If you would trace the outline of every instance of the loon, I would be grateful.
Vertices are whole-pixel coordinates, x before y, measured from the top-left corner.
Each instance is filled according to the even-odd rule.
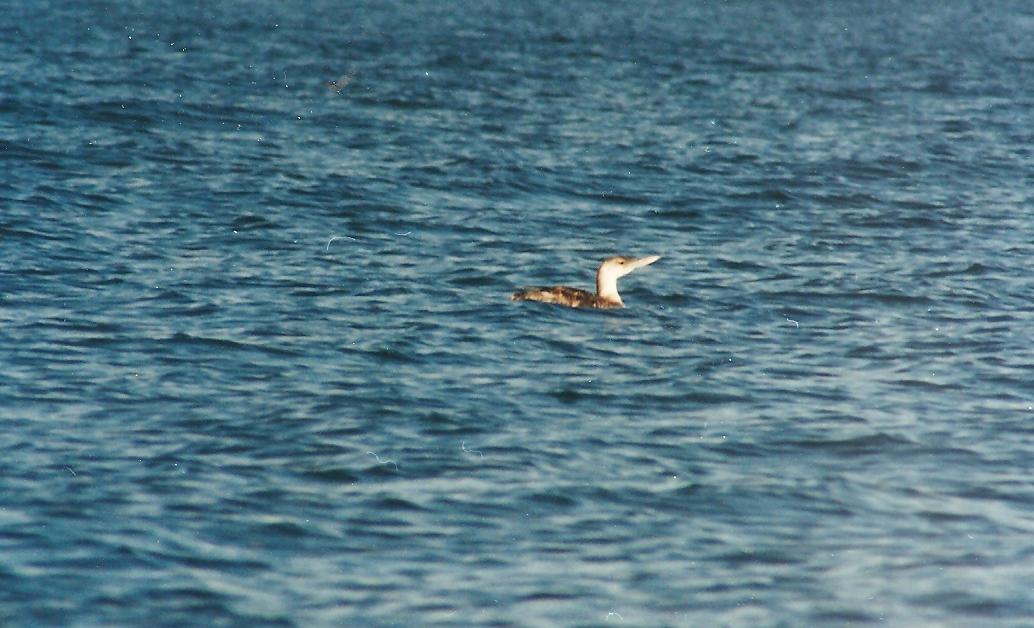
[[[340,93],[355,77],[357,72],[355,68],[352,68],[348,73],[333,81],[328,81],[324,84],[328,89]]]
[[[617,290],[617,280],[635,270],[656,262],[661,257],[654,255],[638,258],[616,256],[605,259],[598,268],[596,279],[597,290],[595,294],[589,291],[563,286],[525,289],[512,295],[510,301],[529,300],[558,304],[573,307],[606,308],[619,308],[625,306]]]

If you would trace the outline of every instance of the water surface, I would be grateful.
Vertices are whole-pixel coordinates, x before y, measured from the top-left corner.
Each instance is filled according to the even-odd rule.
[[[1031,386],[1034,225],[1034,13],[1022,2],[693,3],[297,3],[262,0],[205,7],[173,2],[14,3],[0,33],[0,393],[0,623],[13,626],[1025,626],[1034,612],[1034,400]],[[579,311],[506,299],[517,287],[558,283],[590,288],[598,260],[611,254],[662,255],[661,261],[621,280],[624,311]],[[323,85],[355,69],[355,78],[339,93]]]

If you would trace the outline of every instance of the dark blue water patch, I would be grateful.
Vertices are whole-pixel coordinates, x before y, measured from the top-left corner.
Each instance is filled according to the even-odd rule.
[[[993,269],[978,262],[974,262],[964,266],[960,266],[957,262],[951,262],[947,265],[952,267],[939,271],[929,271],[928,276],[932,278],[946,277],[963,275],[964,276],[980,276],[992,274],[997,274],[999,269]]]
[[[210,337],[189,334],[182,332],[178,332],[160,342],[171,349],[170,356],[187,357],[190,352],[184,353],[182,349],[199,348],[209,348],[214,349],[219,353],[230,351],[256,351],[273,355],[287,356],[294,355],[295,352],[276,346],[265,344],[243,342],[226,338]],[[169,359],[176,360],[176,357],[171,357]]]
[[[802,565],[807,561],[797,553],[783,548],[765,548],[747,551],[741,550],[718,556],[717,560],[730,566],[734,567],[740,564],[748,564],[754,567],[766,565]]]
[[[893,380],[895,384],[907,389],[919,389],[935,391],[946,391],[960,390],[960,386],[953,383],[944,383],[920,379],[911,379],[906,378]]]
[[[881,457],[893,455],[895,451],[911,451],[915,449],[915,444],[890,434],[881,433],[855,437],[843,440],[808,440],[791,442],[786,444],[796,448],[810,449],[821,449],[836,452],[836,455],[848,457],[861,457],[874,455]]]
[[[935,595],[919,596],[914,600],[917,604],[934,608],[947,608],[962,616],[977,619],[1009,619],[1021,621],[1028,617],[1027,613],[1034,609],[1027,608],[1021,599],[1009,600],[1001,600],[975,592],[967,591],[956,591],[949,595]]]
[[[442,436],[459,437],[478,434],[483,432],[483,428],[479,428],[476,423],[471,421],[471,416],[459,416],[436,411],[431,411],[421,418],[420,424],[422,433],[428,436]]]
[[[189,584],[185,582],[177,585],[161,585],[137,593],[139,600],[152,608],[161,610],[155,616],[149,617],[145,615],[137,617],[135,612],[126,612],[125,608],[116,609],[113,617],[128,616],[138,622],[151,622],[157,626],[170,626],[181,625],[186,621],[200,620],[211,626],[231,626],[244,622],[253,625],[274,628],[288,628],[295,625],[288,617],[268,617],[260,610],[237,610],[240,604],[235,601],[233,596],[222,594],[215,595],[207,593],[207,586],[199,582]]]
[[[52,241],[60,241],[65,239],[57,235],[49,232],[32,229],[25,229],[20,227],[32,224],[27,220],[13,220],[11,221],[6,221],[4,225],[0,226],[0,235],[9,240],[14,239],[21,238],[33,240]],[[28,199],[28,202],[37,206],[46,205],[48,202],[41,198],[36,199]]]
[[[349,467],[322,467],[304,471],[302,476],[308,479],[333,486],[339,486],[349,484],[353,484],[361,480],[361,476]]]
[[[64,173],[67,166],[62,162],[67,156],[61,152],[51,150],[47,148],[33,146],[33,143],[0,139],[0,153],[9,164],[9,172],[13,175],[22,172],[30,172],[26,166],[32,166],[31,172],[39,172]],[[34,207],[40,206],[36,202],[41,199],[30,196],[19,199],[28,205]],[[5,180],[5,186],[10,186],[10,182]],[[9,189],[25,190],[23,187]]]
[[[810,613],[811,620],[818,624],[826,625],[849,626],[864,626],[876,624],[882,621],[882,617],[878,612],[872,611],[867,612],[862,610],[845,610],[836,609],[832,610],[820,610]]]
[[[151,126],[164,120],[165,112],[177,110],[167,108],[167,103],[159,101],[135,100],[121,100],[117,101],[85,102],[72,107],[67,114],[68,117],[79,118],[88,123],[109,126],[114,130],[133,133],[148,132]]]
[[[280,226],[262,216],[252,215],[236,217],[230,224],[230,228],[236,231],[247,231],[273,229],[280,229]]]
[[[171,317],[181,316],[186,317],[194,317],[209,318],[223,312],[220,308],[213,304],[196,304],[192,299],[187,299],[181,307],[169,307],[163,308],[164,314]],[[161,297],[155,300],[163,300]]]

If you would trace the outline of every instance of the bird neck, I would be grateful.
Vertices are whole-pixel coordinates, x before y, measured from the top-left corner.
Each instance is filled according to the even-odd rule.
[[[597,278],[596,282],[597,288],[597,295],[601,298],[619,304],[623,305],[623,303],[617,289],[617,278],[605,272],[601,269],[597,274]]]

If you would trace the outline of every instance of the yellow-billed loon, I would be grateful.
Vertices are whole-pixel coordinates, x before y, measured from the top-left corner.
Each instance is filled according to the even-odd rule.
[[[656,262],[661,257],[654,255],[638,258],[616,256],[605,259],[598,269],[596,279],[597,293],[593,293],[585,290],[563,286],[525,289],[512,295],[510,300],[531,300],[558,304],[572,307],[613,308],[623,307],[624,304],[617,290],[617,280],[635,270]]]

